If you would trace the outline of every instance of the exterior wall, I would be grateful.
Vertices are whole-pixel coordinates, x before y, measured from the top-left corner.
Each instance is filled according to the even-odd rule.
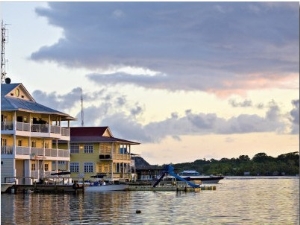
[[[5,182],[5,177],[14,177],[14,169],[12,165],[14,164],[14,159],[1,159],[1,182]],[[10,182],[10,180],[6,180],[6,182]]]
[[[24,160],[16,160],[16,165],[15,163],[16,171],[16,177],[24,177]],[[19,182],[18,182],[19,184],[21,183]]]
[[[18,146],[29,147],[44,148],[44,144],[45,146],[45,148],[53,148],[52,141],[48,139],[44,139],[32,137],[30,137],[16,136],[16,141],[15,145]],[[13,146],[14,144],[14,137],[10,135],[1,135],[2,139],[6,139],[6,145],[9,146]],[[65,149],[67,150],[67,145],[64,145]],[[33,141],[36,145],[34,146],[32,146]],[[21,143],[21,145],[18,144]]]
[[[86,144],[88,145],[92,145],[93,147],[93,153],[84,153],[84,144],[80,144],[79,151],[79,153],[71,153],[70,158],[70,162],[75,162],[79,163],[79,173],[71,173],[71,175],[74,179],[84,174],[84,179],[86,180],[90,180],[91,178],[91,176],[95,175],[96,172],[95,172],[97,165],[98,160],[99,162],[99,144],[97,143]],[[85,173],[84,170],[84,163],[87,163],[85,162],[93,163],[94,171],[94,172],[89,173]]]
[[[27,94],[20,85],[19,87],[18,87],[7,94],[9,96],[20,98],[26,100],[30,100],[29,96]]]
[[[77,144],[79,147],[79,153],[71,153],[70,162],[79,164],[79,172],[77,173],[72,172],[70,176],[74,179],[82,177],[86,180],[92,180],[91,176],[95,176],[96,174],[100,174],[105,175],[111,179],[129,178],[131,174],[130,173],[130,169],[131,159],[129,154],[120,154],[120,145],[117,143],[86,143],[84,144]],[[84,172],[84,163],[93,163],[93,167],[94,171],[92,172]],[[84,145],[93,145],[93,153],[84,153]],[[126,175],[123,174],[125,170]],[[129,148],[129,144],[127,147]]]

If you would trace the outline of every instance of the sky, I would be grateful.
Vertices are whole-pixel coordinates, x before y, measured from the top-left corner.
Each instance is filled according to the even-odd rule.
[[[299,151],[299,2],[116,2],[82,2],[0,1],[1,16],[6,28],[7,42],[5,46],[6,71],[13,83],[22,83],[37,102],[69,114],[77,119],[71,126],[93,126],[109,126],[113,136],[142,143],[131,148],[132,153],[139,154],[152,165],[187,162],[203,159],[237,158],[241,155],[247,155],[251,158],[258,153],[264,153],[273,157],[290,152]],[[81,95],[83,99],[83,108],[81,104]]]

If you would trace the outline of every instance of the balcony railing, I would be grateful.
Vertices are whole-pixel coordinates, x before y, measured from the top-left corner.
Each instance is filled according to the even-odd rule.
[[[41,171],[36,170],[32,170],[31,173],[31,177],[35,178],[33,179],[43,178],[51,176],[51,173],[54,171],[47,171],[39,170]]]
[[[106,173],[106,176],[105,174],[104,179],[111,180],[115,180],[126,179],[130,180],[131,178],[131,173],[116,173],[110,174],[112,173]]]
[[[70,136],[70,128],[64,128],[59,126],[44,124],[33,124],[21,122],[17,122],[16,124],[16,128],[14,130],[14,125],[12,121],[7,121],[5,122],[1,122],[1,129],[2,131],[9,130],[7,131],[12,130],[23,131],[32,132],[47,133],[60,134],[63,136]]]
[[[112,154],[114,155],[108,154],[100,154],[99,157],[100,160],[130,160],[131,158],[129,154]]]
[[[39,157],[43,156],[50,157],[70,157],[70,154],[68,150],[64,149],[56,149],[40,148],[30,147],[16,146],[15,148],[16,152],[16,156],[21,155],[29,155],[33,157]],[[1,155],[13,155],[14,153],[14,147],[12,146],[1,146]]]

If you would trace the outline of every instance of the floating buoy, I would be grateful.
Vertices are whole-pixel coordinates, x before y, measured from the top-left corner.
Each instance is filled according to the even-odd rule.
[[[138,214],[141,213],[141,210],[136,210],[137,215]]]

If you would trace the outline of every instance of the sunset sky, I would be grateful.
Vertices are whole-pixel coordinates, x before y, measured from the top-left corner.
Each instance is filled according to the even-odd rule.
[[[163,164],[185,162],[192,162],[198,159],[207,159],[236,158],[242,155],[247,155],[251,158],[257,153],[263,152],[274,157],[288,152],[299,151],[299,3],[261,2],[105,2],[1,2],[1,17],[6,25],[8,40],[5,53],[7,77],[11,77],[12,83],[22,83],[39,103],[69,114],[79,119],[71,126],[80,126],[83,118],[85,126],[109,126],[115,137],[140,142],[140,146],[133,146],[132,152],[139,154],[151,164]],[[84,117],[81,118],[81,89],[83,94]]]

